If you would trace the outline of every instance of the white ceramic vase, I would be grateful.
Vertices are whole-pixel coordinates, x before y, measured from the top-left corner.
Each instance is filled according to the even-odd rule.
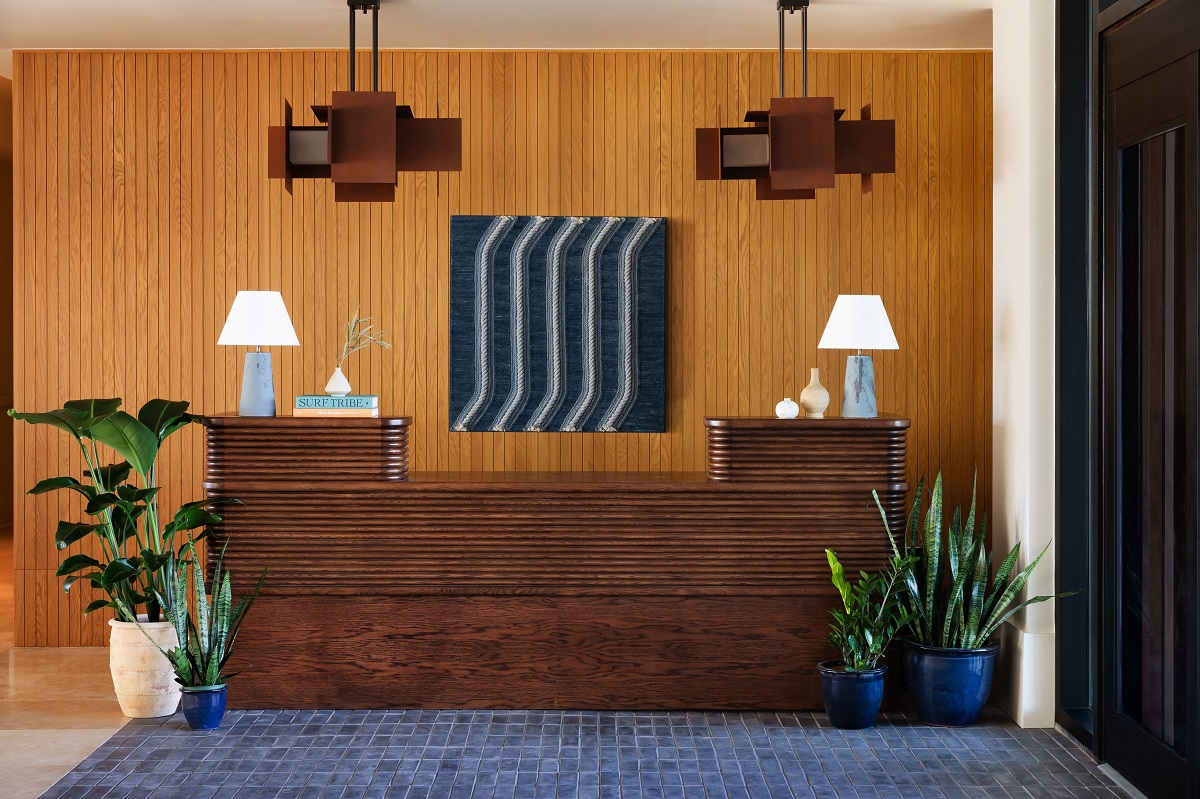
[[[777,417],[781,419],[793,419],[798,417],[799,413],[799,407],[796,402],[789,398],[785,398],[776,405],[775,409]]]
[[[110,620],[110,668],[118,701],[124,715],[131,718],[151,718],[173,715],[179,706],[181,691],[170,662],[158,649],[169,650],[178,647],[178,638],[174,626],[168,622],[147,622],[144,615],[138,617],[140,624]]]
[[[824,418],[824,413],[830,402],[830,396],[828,390],[819,382],[819,368],[811,368],[810,372],[811,376],[810,382],[802,392],[800,399],[805,411],[806,418]]]
[[[351,393],[352,388],[350,384],[340,368],[336,367],[325,388],[326,393],[332,396],[345,396]]]

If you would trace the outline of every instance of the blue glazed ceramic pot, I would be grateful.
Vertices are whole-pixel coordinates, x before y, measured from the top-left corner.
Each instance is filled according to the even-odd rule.
[[[906,639],[904,643],[907,687],[915,703],[919,719],[926,724],[951,727],[970,726],[977,721],[988,697],[992,683],[995,659],[999,649],[998,643],[979,649],[951,649],[926,646]]]
[[[862,729],[874,726],[883,696],[885,666],[862,672],[846,671],[841,661],[827,661],[819,664],[823,699],[831,724],[840,729]]]
[[[227,685],[196,688],[183,687],[181,705],[186,720],[193,730],[211,730],[219,727],[226,709]]]

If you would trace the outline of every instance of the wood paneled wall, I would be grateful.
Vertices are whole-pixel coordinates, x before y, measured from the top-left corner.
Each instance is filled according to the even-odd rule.
[[[988,496],[991,431],[991,55],[986,53],[813,53],[809,71],[813,94],[833,94],[851,113],[871,101],[876,116],[897,119],[898,173],[876,178],[874,193],[862,197],[855,177],[807,202],[755,202],[753,184],[698,182],[694,176],[694,128],[737,123],[747,109],[764,108],[776,87],[776,56],[766,52],[384,52],[381,81],[420,114],[463,117],[464,170],[454,174],[401,174],[395,204],[337,205],[327,182],[297,182],[294,196],[266,178],[266,126],[281,123],[283,100],[290,99],[304,125],[308,107],[348,84],[344,52],[36,52],[16,54],[16,405],[44,410],[72,397],[121,395],[134,406],[155,395],[189,399],[200,413],[236,410],[243,350],[215,344],[236,289],[281,289],[303,346],[275,350],[280,406],[289,407],[295,394],[321,390],[332,368],[340,327],[358,304],[390,333],[396,347],[356,354],[346,370],[357,391],[381,393],[384,413],[412,415],[413,470],[703,470],[705,415],[769,415],[782,396],[798,397],[815,365],[836,399],[847,353],[815,349],[837,293],[881,293],[902,349],[875,355],[881,409],[912,417],[912,479],[944,467],[961,495],[978,463],[983,494]],[[668,217],[668,432],[660,435],[450,433],[447,414],[448,233],[451,214],[659,215]],[[61,556],[51,544],[54,521],[82,513],[68,497],[25,498],[20,493],[39,478],[76,471],[78,458],[58,431],[21,427],[16,434],[16,640],[23,645],[101,644],[108,637],[102,619],[81,620],[86,591],[63,595],[52,572]],[[198,427],[174,439],[162,458],[166,503],[199,498],[202,432]],[[789,85],[799,86],[799,60],[791,59]]]
[[[13,251],[13,102],[11,81],[0,75],[0,308],[12,308]],[[13,325],[11,317],[0,321],[0,415],[0,470],[0,486],[8,486],[13,478],[13,425],[6,413],[13,401],[13,364],[12,359]],[[13,520],[13,493],[0,488],[0,535],[7,535]],[[0,580],[5,580],[9,576],[3,575]]]

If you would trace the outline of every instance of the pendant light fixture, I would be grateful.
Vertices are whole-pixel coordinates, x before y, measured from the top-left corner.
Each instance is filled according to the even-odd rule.
[[[395,200],[396,175],[400,171],[460,171],[462,163],[462,127],[460,118],[415,118],[409,105],[396,106],[396,93],[379,91],[379,41],[378,18],[380,0],[349,0],[349,91],[333,91],[331,104],[310,106],[320,126],[293,126],[292,107],[285,101],[284,125],[268,127],[268,178],[283,179],[290,194],[293,179],[330,179],[334,184],[336,202],[390,202]],[[372,91],[356,91],[356,13],[372,13]]]
[[[870,104],[863,107],[860,120],[843,120],[844,110],[834,108],[834,97],[808,97],[808,0],[779,0],[779,96],[771,99],[768,111],[749,111],[744,119],[751,127],[701,128],[696,130],[697,180],[754,179],[757,200],[814,199],[818,188],[834,188],[836,174],[860,174],[863,195],[871,191],[873,173],[895,173],[895,120],[872,120]],[[785,13],[802,12],[802,97],[790,98],[786,96],[785,47]]]

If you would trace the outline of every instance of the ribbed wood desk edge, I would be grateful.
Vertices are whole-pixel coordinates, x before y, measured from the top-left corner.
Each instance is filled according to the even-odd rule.
[[[832,656],[824,639],[837,594],[830,581],[823,547],[835,548],[849,569],[883,566],[889,547],[870,491],[877,491],[890,522],[902,523],[907,492],[902,447],[884,454],[872,440],[882,429],[823,426],[819,436],[869,441],[847,469],[831,454],[825,476],[769,471],[748,480],[714,481],[705,473],[407,472],[409,419],[245,419],[209,418],[205,486],[209,496],[234,496],[246,504],[223,507],[225,521],[214,529],[209,561],[232,538],[225,560],[243,591],[268,564],[267,584],[243,631],[231,669],[254,664],[239,680],[234,707],[513,707],[811,709],[821,706],[815,663]],[[876,461],[870,475],[853,471],[859,455]],[[904,436],[899,421],[886,434]]]
[[[752,430],[756,429],[773,430],[781,429],[788,430],[801,429],[807,431],[817,431],[822,429],[842,431],[855,430],[907,429],[912,425],[909,418],[887,415],[882,415],[875,418],[856,418],[842,417],[812,418],[801,417],[790,419],[783,419],[775,417],[705,417],[704,424],[707,428]]]
[[[202,422],[205,427],[227,429],[245,429],[257,427],[279,428],[298,427],[316,428],[321,427],[333,430],[340,428],[362,429],[411,427],[413,417],[367,417],[333,416],[300,417],[288,415],[280,415],[272,417],[254,417],[231,414],[217,414],[203,417]]]
[[[853,481],[856,477],[894,483],[904,480],[907,467],[907,432],[911,424],[907,418],[883,416],[878,418],[782,419],[770,417],[706,418],[706,475],[710,481],[746,483],[768,481],[818,479]]]

